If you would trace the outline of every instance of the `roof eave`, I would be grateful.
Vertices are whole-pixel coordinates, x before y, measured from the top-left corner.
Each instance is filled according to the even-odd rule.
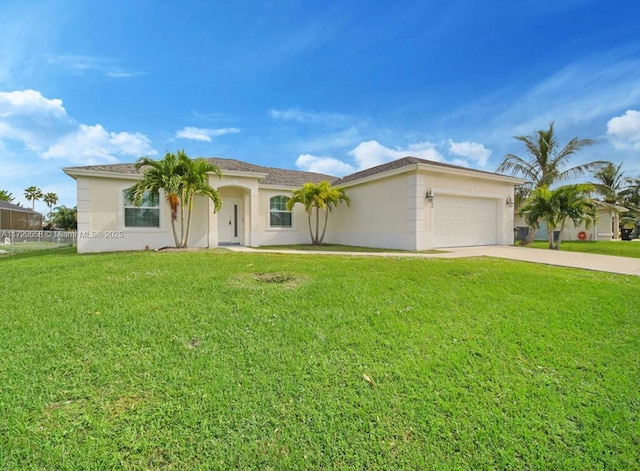
[[[81,168],[75,167],[68,168],[63,168],[62,171],[72,178],[77,179],[77,177],[96,177],[118,179],[138,180],[141,178],[141,174],[122,173],[116,172],[85,170]]]
[[[478,171],[471,169],[445,167],[437,165],[433,165],[422,163],[414,163],[394,169],[372,175],[354,180],[349,181],[338,185],[341,187],[347,187],[401,174],[420,170],[443,174],[458,175],[462,174],[474,178],[484,178],[496,181],[507,182],[516,185],[522,184],[526,181],[520,178],[504,175]]]

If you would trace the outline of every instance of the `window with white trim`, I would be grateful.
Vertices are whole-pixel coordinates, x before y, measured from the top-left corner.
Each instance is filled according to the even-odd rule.
[[[125,227],[160,227],[160,218],[159,195],[157,191],[151,192],[148,191],[143,194],[142,200],[139,206],[134,205],[129,196],[128,190],[124,190]]]
[[[287,210],[286,205],[290,197],[287,196],[278,195],[270,198],[270,227],[275,227],[292,228],[292,212]]]

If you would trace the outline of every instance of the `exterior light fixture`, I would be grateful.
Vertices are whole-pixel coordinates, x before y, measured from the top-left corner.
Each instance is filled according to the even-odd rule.
[[[433,192],[431,188],[428,188],[426,192],[426,199],[430,201],[431,203],[433,200],[434,196]]]
[[[508,196],[506,200],[506,205],[509,206],[513,206],[514,204],[513,198],[510,196]]]

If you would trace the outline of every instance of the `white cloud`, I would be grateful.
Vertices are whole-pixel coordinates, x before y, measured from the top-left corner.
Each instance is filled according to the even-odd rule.
[[[176,133],[176,138],[181,138],[208,142],[212,142],[212,137],[223,136],[221,135],[240,133],[240,129],[236,128],[227,128],[211,129],[191,127],[185,127]]]
[[[36,151],[40,149],[57,136],[73,129],[73,125],[68,117],[61,100],[57,99],[49,99],[43,96],[39,92],[32,90],[23,90],[10,92],[0,92],[0,139],[6,139],[22,141],[27,148]]]
[[[628,110],[621,116],[614,117],[607,122],[607,134],[612,141],[615,147],[623,149],[629,149],[640,150],[640,111],[632,110]]]
[[[297,159],[295,163],[296,166],[301,169],[307,171],[327,174],[335,176],[342,176],[351,173],[355,171],[354,167],[335,158],[331,157],[320,157],[309,154],[302,154]]]
[[[128,78],[142,75],[141,72],[126,71],[111,60],[103,58],[73,54],[53,55],[50,54],[46,56],[48,64],[59,66],[71,71],[73,74],[80,75],[91,73],[103,75],[112,78]]]
[[[104,162],[118,162],[118,156],[127,156],[138,157],[142,155],[155,155],[156,151],[152,147],[149,138],[141,133],[113,132],[107,131],[99,124],[93,125],[79,124],[69,117],[60,99],[48,99],[36,90],[21,90],[10,92],[0,92],[0,139],[20,143],[43,159],[57,158],[75,164],[92,164]]]
[[[335,113],[305,111],[294,108],[290,109],[284,110],[270,110],[270,114],[272,118],[287,121],[294,121],[304,123],[318,124],[330,126],[340,125],[352,120],[352,118],[346,115]]]
[[[374,140],[361,143],[355,148],[348,153],[353,156],[358,164],[358,169],[360,170],[368,168],[404,157],[409,156],[435,161],[443,161],[442,157],[435,147],[435,144],[426,141],[409,144],[407,148],[396,148],[392,149],[384,146]]]
[[[62,158],[76,163],[91,164],[102,162],[118,162],[118,156],[126,156],[139,157],[143,155],[156,155],[157,153],[151,146],[150,140],[144,135],[139,133],[115,132],[108,132],[100,125],[89,126],[81,124],[77,131],[64,136],[57,142],[40,155],[44,158]]]
[[[458,156],[460,156],[470,160],[476,163],[481,167],[485,167],[492,152],[491,150],[484,147],[484,145],[478,143],[467,141],[457,143],[452,140],[449,140],[449,152]],[[464,162],[468,166],[468,161],[462,161],[459,159],[455,159],[455,165],[460,165],[460,162]]]
[[[4,116],[7,112],[10,115],[15,113],[26,114],[36,112],[42,114],[50,114],[59,117],[66,117],[66,112],[60,99],[46,99],[41,93],[34,90],[21,90],[23,91],[4,92],[0,92],[0,111]]]
[[[347,154],[353,158],[353,163],[328,156],[319,156],[308,153],[299,155],[295,163],[297,167],[304,170],[341,176],[376,166],[405,157],[413,157],[436,162],[444,162],[468,168],[481,167],[485,166],[491,154],[491,150],[486,148],[482,144],[469,141],[456,142],[452,140],[444,141],[438,145],[432,142],[426,141],[415,142],[393,148],[387,147],[374,140],[361,142]],[[446,159],[438,148],[446,146],[451,157]]]

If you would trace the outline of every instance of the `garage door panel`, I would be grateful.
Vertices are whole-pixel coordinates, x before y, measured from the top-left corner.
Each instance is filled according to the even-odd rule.
[[[435,247],[446,247],[485,245],[497,245],[497,200],[493,199],[450,196],[442,196],[435,197],[433,206],[434,218]]]

